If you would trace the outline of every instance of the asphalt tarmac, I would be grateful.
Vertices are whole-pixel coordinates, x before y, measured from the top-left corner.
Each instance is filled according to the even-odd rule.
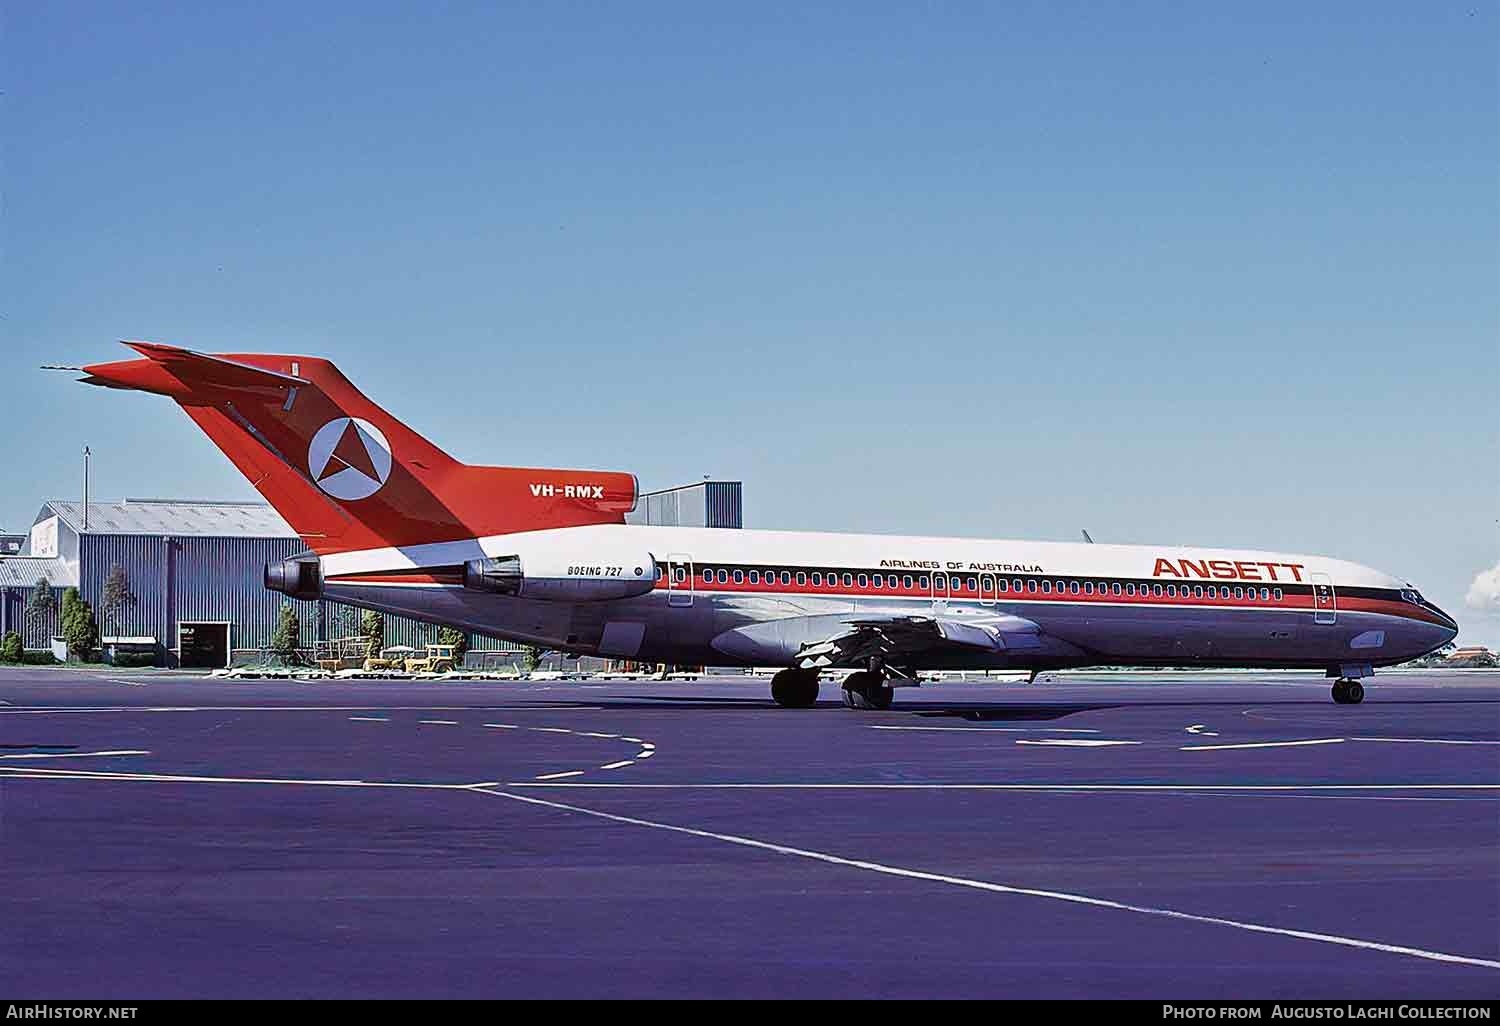
[[[1318,677],[1216,673],[1045,678],[1037,684],[947,684],[900,691],[889,712],[848,711],[830,684],[815,710],[776,709],[764,679],[713,678],[682,682],[219,682],[129,671],[107,674],[29,668],[0,670],[0,989],[6,999],[222,997],[750,997],[1500,998],[1500,673],[1380,674],[1360,707],[1335,705]]]

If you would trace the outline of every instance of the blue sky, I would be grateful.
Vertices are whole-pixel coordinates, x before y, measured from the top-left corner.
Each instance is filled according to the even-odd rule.
[[[475,462],[625,468],[655,487],[711,475],[744,479],[750,526],[1044,538],[1241,545],[1333,554],[1408,576],[1463,623],[1463,640],[1500,645],[1500,595],[1464,605],[1474,576],[1500,562],[1500,155],[1496,4],[1465,3],[784,5],[622,4],[4,4],[4,370],[0,370],[7,452],[0,525],[26,527],[42,497],[77,493],[81,445],[93,446],[96,496],[254,497],[249,487],[170,402],[84,389],[35,365],[119,358],[115,338],[138,337],[204,348],[329,355],[375,399],[460,457]]]

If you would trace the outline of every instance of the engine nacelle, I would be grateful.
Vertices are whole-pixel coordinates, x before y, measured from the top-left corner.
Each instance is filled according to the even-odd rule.
[[[315,558],[300,558],[265,564],[263,578],[263,587],[300,600],[311,600],[319,598],[322,593],[321,563]]]
[[[583,552],[549,551],[554,546],[540,546],[534,551],[467,561],[464,565],[463,587],[473,590],[543,601],[580,602],[617,600],[647,594],[654,589],[657,577],[656,562],[649,552],[627,549],[597,549]]]

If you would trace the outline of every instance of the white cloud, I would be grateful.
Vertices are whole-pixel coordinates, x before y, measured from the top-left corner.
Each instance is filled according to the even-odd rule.
[[[1481,612],[1500,614],[1500,562],[1495,567],[1482,571],[1476,575],[1466,596],[1466,605]]]

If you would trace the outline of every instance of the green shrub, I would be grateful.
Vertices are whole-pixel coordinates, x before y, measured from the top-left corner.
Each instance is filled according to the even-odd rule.
[[[8,631],[0,641],[0,662],[11,663],[20,663],[24,655],[24,650],[22,640],[19,634],[14,631]]]
[[[63,593],[61,634],[67,644],[69,657],[87,661],[97,647],[99,638],[97,625],[91,605],[83,599],[76,587],[70,587]]]
[[[22,660],[23,664],[30,665],[55,665],[58,661],[50,651],[46,651],[32,652],[28,651],[23,654]]]
[[[111,662],[113,666],[126,668],[150,667],[156,665],[157,657],[153,652],[125,652],[116,654]]]

